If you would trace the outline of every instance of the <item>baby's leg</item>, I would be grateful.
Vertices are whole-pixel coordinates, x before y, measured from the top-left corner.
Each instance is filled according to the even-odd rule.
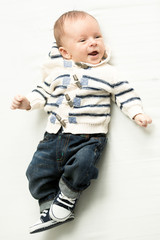
[[[64,167],[64,171],[60,180],[60,191],[54,201],[51,207],[50,211],[50,215],[53,220],[61,222],[65,222],[72,214],[76,204],[78,198],[81,192],[85,189],[90,185],[91,179],[96,179],[98,175],[98,169],[96,168],[96,164],[106,143],[106,137],[101,135],[97,136],[93,136],[87,135],[77,136],[72,135],[70,138],[70,143],[78,142],[78,138],[82,138],[84,136],[84,141],[80,140],[78,146],[77,144],[76,150],[74,154],[66,163]],[[72,148],[69,150],[72,151]]]
[[[56,158],[56,150],[55,148],[56,144],[57,136],[58,135],[45,133],[44,139],[40,142],[30,164],[29,165],[27,170],[26,173],[29,183],[29,189],[31,193],[32,196],[39,201],[40,209],[41,213],[44,209],[50,208],[51,203],[57,194],[59,190],[59,180],[62,174],[57,165]]]

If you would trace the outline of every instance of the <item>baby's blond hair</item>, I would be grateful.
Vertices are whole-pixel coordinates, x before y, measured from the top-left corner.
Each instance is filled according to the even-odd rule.
[[[64,24],[66,20],[75,20],[79,18],[86,18],[84,17],[89,16],[95,19],[96,20],[94,17],[86,12],[82,11],[72,10],[74,11],[70,11],[63,14],[58,18],[54,25],[54,35],[58,48],[62,46],[62,37],[64,34]]]

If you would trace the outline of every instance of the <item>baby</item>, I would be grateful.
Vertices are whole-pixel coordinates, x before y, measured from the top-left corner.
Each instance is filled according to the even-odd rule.
[[[108,65],[109,53],[104,43],[103,37],[98,23],[96,19],[88,13],[81,11],[70,11],[62,15],[56,22],[54,26],[54,34],[56,41],[56,45],[53,49],[61,54],[50,54],[50,60],[43,67],[43,71],[42,82],[27,96],[16,95],[10,108],[30,110],[44,108],[48,115],[48,120],[43,140],[39,144],[26,173],[29,183],[29,188],[33,197],[38,200],[40,207],[40,218],[30,229],[30,233],[35,233],[45,230],[74,219],[74,210],[77,200],[82,192],[90,185],[92,179],[98,178],[98,171],[96,164],[106,144],[106,136],[111,116],[110,112],[111,102],[111,97],[120,109],[131,119],[135,121],[139,126],[145,127],[152,122],[151,118],[144,113],[140,97],[136,93],[127,81],[123,81],[119,79],[113,66]]]

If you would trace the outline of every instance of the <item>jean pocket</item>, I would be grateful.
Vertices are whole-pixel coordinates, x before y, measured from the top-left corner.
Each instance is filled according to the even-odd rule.
[[[106,136],[95,136],[91,139],[95,139],[93,140],[97,142],[96,143],[95,153],[99,153],[101,155],[102,152],[107,142],[107,140]]]
[[[40,141],[40,143],[44,143],[52,140],[54,135],[55,134],[51,134],[47,132],[45,132],[43,140]]]

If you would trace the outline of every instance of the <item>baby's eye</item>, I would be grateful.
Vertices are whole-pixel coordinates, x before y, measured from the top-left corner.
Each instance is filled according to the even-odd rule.
[[[102,36],[98,35],[94,38],[102,38],[100,37]]]
[[[82,39],[78,42],[85,42],[85,39]]]

